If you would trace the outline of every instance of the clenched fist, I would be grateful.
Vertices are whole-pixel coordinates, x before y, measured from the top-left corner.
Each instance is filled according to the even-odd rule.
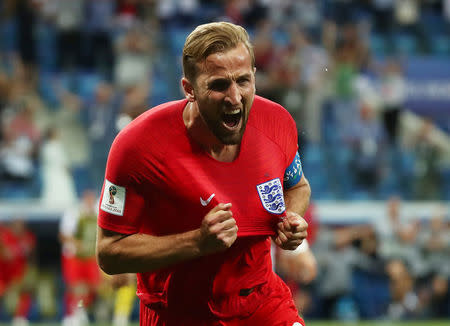
[[[295,250],[303,241],[307,236],[307,230],[308,224],[301,216],[294,212],[288,211],[285,218],[277,224],[277,234],[274,238],[274,242],[281,248],[287,250]]]
[[[199,246],[201,251],[205,254],[212,253],[225,250],[230,247],[236,241],[238,228],[237,226],[231,210],[231,203],[219,203],[218,205],[211,209],[203,219],[200,229],[200,241]]]

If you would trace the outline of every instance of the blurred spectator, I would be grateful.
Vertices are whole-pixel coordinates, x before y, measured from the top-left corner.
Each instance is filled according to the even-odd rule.
[[[126,30],[130,28],[136,24],[138,20],[139,8],[138,4],[140,0],[117,0],[117,8],[116,12],[118,25],[121,29]]]
[[[420,229],[420,222],[404,215],[402,211],[402,202],[399,197],[393,196],[387,201],[385,217],[376,224],[377,232],[380,239],[380,253],[386,261],[398,261],[397,265],[402,264],[408,267],[408,272],[414,277],[421,277],[426,271],[426,266],[421,256],[419,245],[417,239]]]
[[[42,173],[42,190],[41,199],[48,205],[53,205],[59,207],[63,207],[75,203],[77,197],[75,192],[75,188],[70,170],[70,168],[65,151],[65,148],[60,140],[58,128],[50,128],[47,133],[46,141],[44,143],[41,149]]]
[[[59,130],[60,140],[63,145],[68,167],[73,171],[88,164],[89,158],[89,146],[90,146],[87,133],[83,124],[83,98],[67,90],[63,87],[59,86],[59,91],[57,95],[59,98],[59,106],[52,116],[52,121],[51,125],[58,127]]]
[[[18,0],[16,6],[16,20],[18,24],[18,48],[20,57],[25,66],[25,71],[28,81],[35,82],[35,67],[37,59],[36,35],[34,33],[37,24],[36,24],[39,0]]]
[[[141,85],[136,85],[127,89],[124,95],[123,101],[120,109],[120,113],[118,118],[116,122],[116,126],[118,130],[122,129],[130,122],[137,117],[142,113],[148,109],[149,93],[148,85],[145,84]]]
[[[393,15],[393,10],[395,2],[394,0],[373,0],[372,3],[372,7],[374,15],[374,30],[376,33],[387,34],[391,33],[394,26]]]
[[[381,124],[376,115],[373,107],[373,103],[366,99],[362,99],[360,103],[359,116],[354,122],[353,126],[348,129],[350,129],[347,141],[353,153],[352,155],[353,159],[351,165],[357,183],[365,189],[370,191],[374,191],[382,173],[385,135]]]
[[[84,8],[85,0],[49,0],[52,1],[54,13],[58,34],[58,65],[61,70],[65,71],[75,69],[80,67],[82,62],[82,53],[83,49],[82,36],[82,31]]]
[[[388,264],[386,270],[389,277],[390,284],[391,300],[392,300],[388,308],[387,317],[392,320],[416,319],[420,313],[420,309],[418,297],[414,290],[414,280],[406,264],[401,260],[394,259]]]
[[[360,253],[352,244],[356,241],[361,241],[373,233],[371,226],[360,225],[362,226],[346,226],[337,228],[322,226],[319,229],[316,242],[313,248],[313,252],[317,260],[319,273],[317,281],[317,292],[320,296],[320,300],[317,304],[318,315],[322,318],[348,318],[349,316],[340,315],[339,308],[339,302],[350,296],[352,289],[352,271],[354,266],[360,261],[362,257]],[[358,312],[352,311],[351,315]]]
[[[24,136],[19,135],[8,129],[3,136],[4,140],[1,145],[0,150],[0,167],[1,177],[3,180],[12,181],[18,184],[25,185],[30,183],[34,175],[35,169],[34,169],[32,156],[33,148],[31,141]]]
[[[3,253],[6,264],[2,266],[3,271],[10,279],[6,282],[7,286],[5,295],[5,303],[6,309],[12,317],[12,326],[28,325],[28,320],[31,309],[36,281],[35,255],[36,245],[36,237],[26,226],[25,222],[20,218],[14,218],[9,224],[8,228],[3,230],[2,240],[3,246]]]
[[[85,127],[87,131],[91,147],[89,165],[89,169],[94,189],[99,192],[103,182],[105,168],[110,146],[117,132],[116,125],[116,120],[119,113],[120,105],[119,95],[113,94],[114,91],[111,85],[106,83],[100,83],[96,88],[94,94],[94,98],[85,105],[83,114],[84,116]]]
[[[450,0],[443,0],[443,16],[447,23],[448,28],[450,25]]]
[[[129,324],[134,302],[137,298],[136,293],[136,274],[120,274],[118,275],[113,275],[111,280],[113,284],[112,284],[115,291],[115,295],[114,310],[112,324],[114,326],[126,326]]]
[[[199,5],[198,0],[170,0],[166,1],[157,1],[157,12],[162,24],[172,24],[184,26],[189,26],[195,23],[195,19],[199,9]]]
[[[298,121],[298,125],[303,127],[306,135],[306,139],[311,142],[317,144],[321,142],[321,135],[323,115],[323,110],[324,102],[330,94],[330,90],[329,75],[332,69],[329,55],[323,47],[318,45],[313,44],[310,33],[305,32],[297,32],[291,36],[296,40],[298,49],[297,56],[301,66],[301,82],[304,93],[304,103],[303,110],[300,121]]]
[[[421,232],[418,237],[418,241],[423,252],[423,258],[427,267],[427,274],[420,289],[420,295],[421,305],[426,308],[425,317],[434,318],[445,318],[450,316],[448,308],[450,304],[450,293],[448,284],[450,277],[450,229],[445,220],[445,211],[441,206],[433,215],[428,223],[428,227]]]
[[[423,200],[428,199],[435,199],[439,198],[440,183],[439,166],[441,153],[438,144],[435,144],[431,136],[434,126],[431,120],[424,119],[413,141],[414,143],[413,148],[415,155],[415,165],[414,188],[415,198],[419,198]]]
[[[419,4],[417,0],[397,0],[394,7],[395,17],[397,22],[400,26],[409,27],[413,27],[418,22],[419,16]]]
[[[152,75],[152,59],[151,54],[153,50],[153,45],[144,33],[136,26],[130,28],[130,29],[116,41],[116,64],[114,68],[115,72],[115,81],[117,86],[123,89],[140,84],[148,83]]]
[[[60,223],[59,238],[62,244],[62,271],[65,284],[64,317],[63,325],[71,325],[71,322],[75,323],[79,322],[80,315],[75,314],[77,305],[81,302],[86,308],[90,309],[95,301],[98,287],[100,284],[100,270],[97,264],[95,256],[95,252],[97,213],[97,209],[95,192],[91,190],[85,190],[82,195],[81,201],[78,207],[67,210],[64,214]],[[87,316],[80,316],[83,318]]]
[[[85,64],[88,69],[97,71],[102,74],[105,78],[111,81],[113,77],[112,70],[114,63],[114,57],[113,36],[115,19],[116,5],[116,0],[98,0],[96,1],[87,1],[85,7],[85,23],[84,27],[85,31],[85,38],[86,54],[84,58]]]
[[[287,21],[292,21],[298,23],[302,29],[306,31],[312,35],[318,33],[322,17],[321,6],[321,2],[313,0],[300,0],[296,1],[290,1],[289,6],[286,10],[285,13]]]
[[[35,168],[34,161],[36,157],[36,153],[40,140],[40,133],[33,121],[33,108],[25,102],[20,108],[11,108],[5,115],[3,121],[3,140],[0,144],[0,173],[3,179],[11,181],[23,187],[31,187],[31,182],[35,174]]]
[[[355,94],[353,85],[359,69],[358,56],[352,43],[342,40],[337,43],[334,60],[335,64],[334,69],[334,83],[335,97],[333,100],[333,109],[336,122],[336,132],[338,141],[342,141],[345,137],[346,130],[348,125],[352,125],[357,115],[357,104],[355,98]]]
[[[386,65],[383,67],[381,80],[380,83],[380,91],[383,102],[382,112],[384,125],[386,131],[390,142],[392,145],[396,145],[399,126],[399,121],[400,115],[404,107],[404,103],[406,99],[406,81],[403,75],[401,67],[399,63],[393,59],[387,61]]]

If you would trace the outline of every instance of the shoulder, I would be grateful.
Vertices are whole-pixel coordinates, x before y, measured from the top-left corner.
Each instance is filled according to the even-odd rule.
[[[155,162],[163,159],[165,154],[170,146],[180,138],[179,135],[183,132],[182,113],[185,101],[173,101],[153,108],[145,112],[135,119],[120,132],[112,143],[108,159],[107,169],[112,175],[119,174],[125,169],[129,174],[138,173],[142,170],[148,168],[150,161]]]
[[[179,114],[186,104],[186,100],[179,100],[177,101],[167,102],[152,108],[143,113],[131,122],[119,133],[118,137],[123,138],[127,138],[142,135],[155,135],[160,134],[160,130],[169,126],[174,127],[176,120],[181,118]]]
[[[277,127],[292,127],[295,123],[292,117],[288,111],[281,105],[268,99],[264,98],[260,96],[255,96],[250,115],[249,120],[249,124],[254,126],[259,129],[266,129],[270,130],[275,129],[275,131]]]
[[[290,164],[297,151],[298,146],[297,139],[297,129],[295,121],[287,110],[279,104],[259,96],[255,96],[250,115],[248,125],[261,136],[278,146],[286,156],[286,165]]]
[[[290,133],[289,137],[292,137],[292,133],[296,133],[296,124],[289,112],[284,107],[279,104],[265,98],[259,96],[255,96],[250,115],[248,124],[266,134],[271,138],[278,138],[281,136],[286,135],[286,132]]]
[[[182,110],[186,103],[186,100],[179,100],[165,103],[150,109],[143,113],[127,125],[124,129],[120,131],[113,143],[113,147],[123,147],[129,150],[139,150],[145,147],[151,146],[156,144],[163,145],[163,142],[170,141],[171,135],[181,132],[181,128],[177,128],[180,122]]]

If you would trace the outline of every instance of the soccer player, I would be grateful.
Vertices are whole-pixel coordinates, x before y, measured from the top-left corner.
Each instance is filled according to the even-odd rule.
[[[96,199],[94,191],[88,189],[83,192],[81,201],[78,207],[72,208],[65,212],[61,220],[59,234],[59,238],[62,244],[62,272],[65,285],[65,315],[63,321],[63,325],[70,325],[77,322],[78,317],[76,313],[78,305],[81,301],[84,307],[90,308],[95,299],[97,290],[101,280],[100,273],[95,257],[96,227],[97,222]]]
[[[110,150],[99,208],[97,244],[97,259],[102,269],[108,274],[137,273],[137,294],[140,299],[140,325],[224,325],[295,326],[305,324],[296,309],[289,289],[272,270],[270,254],[271,237],[281,249],[295,250],[307,235],[307,224],[302,217],[308,206],[310,194],[309,184],[302,172],[298,151],[296,126],[292,118],[282,106],[255,95],[255,75],[254,56],[247,32],[241,27],[229,23],[218,22],[198,26],[187,38],[183,50],[183,77],[181,81],[186,99],[163,104],[142,114],[118,134]]]

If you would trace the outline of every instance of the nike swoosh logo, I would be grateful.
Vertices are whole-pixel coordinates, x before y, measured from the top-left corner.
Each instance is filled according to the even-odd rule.
[[[202,196],[201,198],[200,196],[200,202],[202,206],[207,206],[215,195],[214,192],[207,200],[203,200]]]

